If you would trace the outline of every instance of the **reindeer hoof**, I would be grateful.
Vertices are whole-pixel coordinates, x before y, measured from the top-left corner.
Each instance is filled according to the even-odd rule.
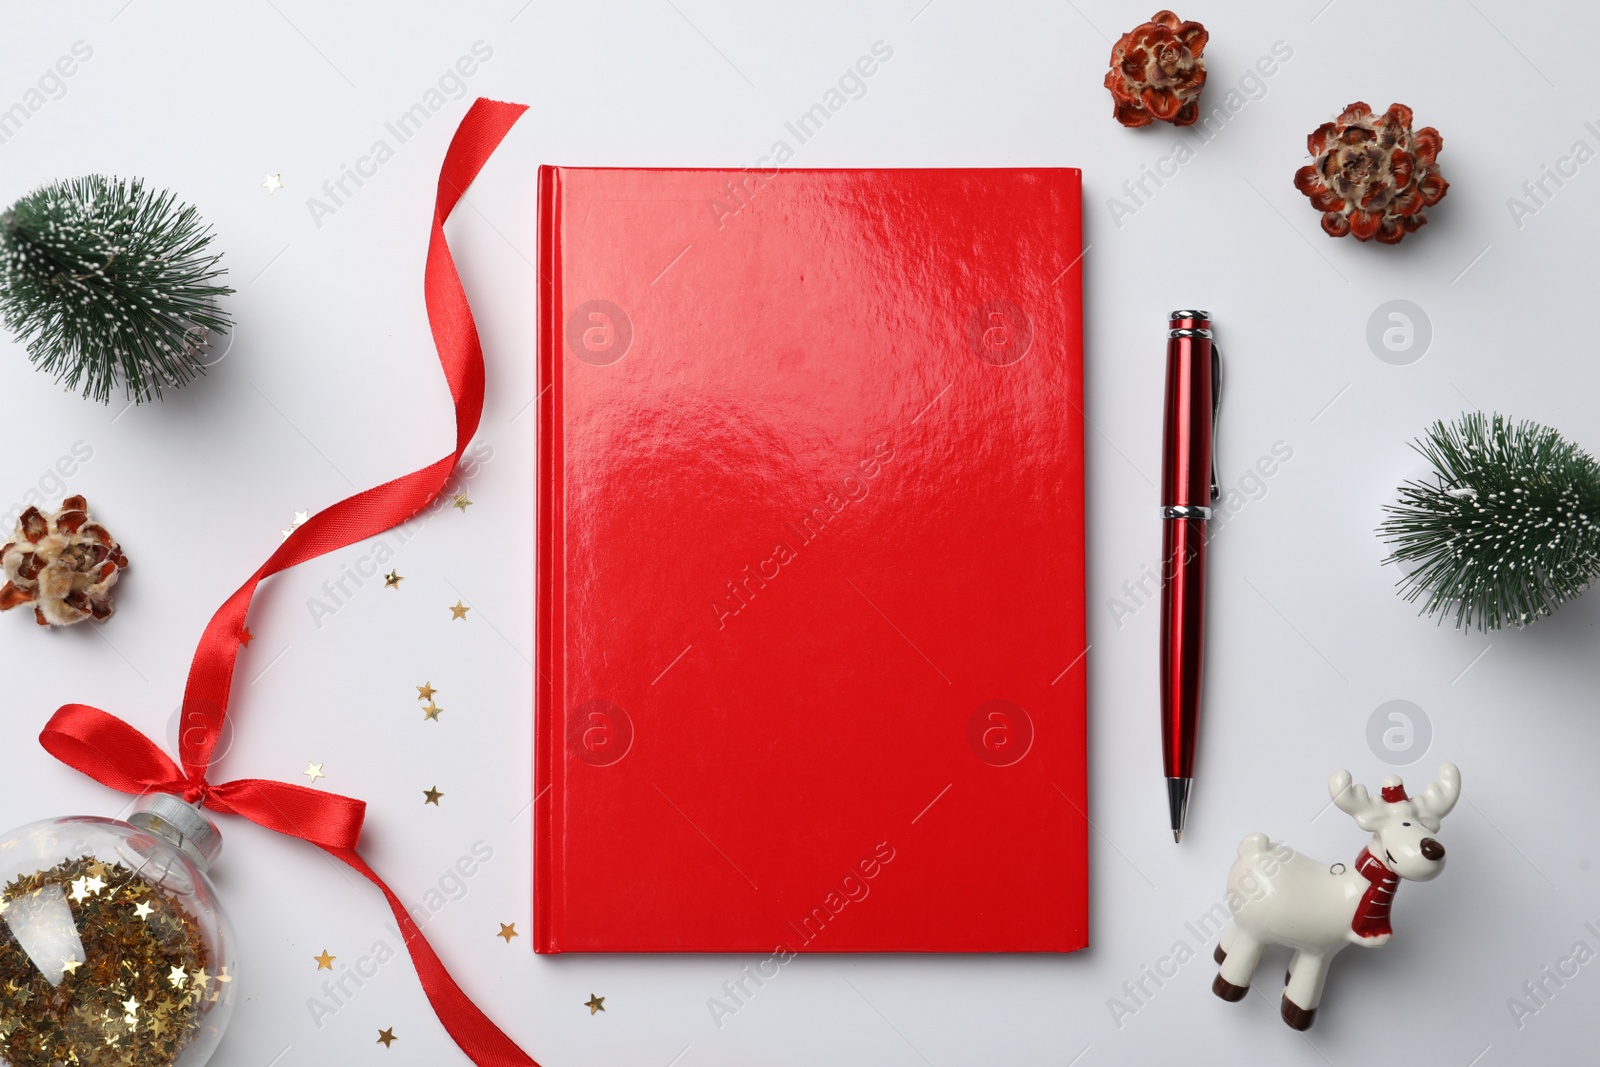
[[[1228,1002],[1237,1002],[1244,998],[1248,991],[1248,986],[1235,986],[1218,974],[1214,980],[1212,989],[1216,996]]]
[[[1281,1001],[1281,1015],[1286,1024],[1297,1031],[1305,1031],[1313,1025],[1316,1009],[1304,1009],[1294,1004],[1285,994]]]
[[[1220,965],[1225,961],[1227,954],[1223,948],[1219,945],[1215,949],[1213,954],[1215,962]]]

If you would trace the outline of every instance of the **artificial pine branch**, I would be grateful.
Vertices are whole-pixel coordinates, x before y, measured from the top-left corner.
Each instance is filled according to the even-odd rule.
[[[1431,478],[1401,485],[1399,505],[1389,507],[1379,533],[1395,548],[1385,561],[1414,567],[1398,584],[1407,601],[1423,600],[1423,613],[1442,617],[1453,612],[1458,630],[1474,626],[1481,631],[1525,626],[1583,592],[1600,576],[1600,462],[1551,428],[1527,421],[1514,424],[1500,415],[1469,413],[1448,425],[1440,421],[1412,446],[1436,468]]]
[[[227,332],[232,320],[215,302],[234,290],[211,283],[222,274],[220,254],[208,251],[213,235],[193,207],[180,203],[171,192],[149,193],[141,182],[92,175],[52,184],[31,192],[0,214],[0,317],[27,346],[33,364],[84,395],[108,404],[114,383],[121,379],[128,397],[137,402],[160,398],[163,386],[178,387],[205,372],[204,353],[210,331]]]

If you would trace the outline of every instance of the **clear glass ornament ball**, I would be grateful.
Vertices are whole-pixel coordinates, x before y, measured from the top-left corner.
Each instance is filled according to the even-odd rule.
[[[220,849],[221,838],[207,816],[177,797],[155,793],[139,799],[127,821],[88,817],[68,817],[34,823],[0,837],[0,1063],[12,1067],[200,1067],[215,1051],[230,1016],[236,994],[235,938],[206,871]]]

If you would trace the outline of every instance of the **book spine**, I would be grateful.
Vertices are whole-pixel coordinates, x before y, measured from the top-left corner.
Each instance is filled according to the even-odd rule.
[[[1072,544],[1065,551],[1071,567],[1070,580],[1078,595],[1067,620],[1066,648],[1074,650],[1075,666],[1051,685],[1063,689],[1069,716],[1065,725],[1074,742],[1057,761],[1062,784],[1057,786],[1081,814],[1089,811],[1087,723],[1089,661],[1087,575],[1084,516],[1089,512],[1085,489],[1083,311],[1083,259],[1088,250],[1083,244],[1081,173],[1071,169],[1060,176],[1070,191],[1062,198],[1069,215],[1063,219],[1063,249],[1075,253],[1066,277],[1057,288],[1062,295],[1071,327],[1064,337],[1068,408],[1065,413],[1071,449],[1078,458],[1061,484],[1060,505],[1066,513],[1081,516],[1073,524]],[[1091,901],[1084,872],[1077,911],[1069,920],[1067,951],[1088,946]],[[1086,814],[1082,824],[1074,827],[1069,848],[1075,870],[1089,871],[1089,822]]]
[[[560,171],[554,167],[541,165],[538,176],[538,395],[536,399],[536,539],[537,543],[535,625],[535,759],[531,821],[534,835],[533,910],[535,952],[558,952],[560,864],[564,850],[560,839],[562,799],[560,745],[561,737],[556,670],[555,605],[559,602],[553,584],[561,578],[555,566],[558,497],[555,431],[559,392],[555,385],[561,333],[557,312],[560,270]]]

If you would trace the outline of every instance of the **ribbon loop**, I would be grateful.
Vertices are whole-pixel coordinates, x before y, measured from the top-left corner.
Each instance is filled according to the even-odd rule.
[[[205,803],[218,812],[240,815],[270,830],[300,838],[325,849],[355,849],[359,842],[366,806],[364,801],[297,785],[262,779],[242,779],[211,786]]]
[[[400,926],[426,995],[451,1037],[478,1067],[535,1067],[539,1066],[476,1007],[457,985],[422,934],[403,903],[356,852],[365,812],[365,802],[293,784],[251,778],[213,784],[206,777],[227,712],[239,642],[254,592],[261,581],[288,568],[378,534],[416,515],[442,492],[479,424],[484,403],[485,373],[478,333],[444,234],[444,222],[526,106],[478,98],[456,131],[442,164],[428,248],[423,290],[430,326],[456,414],[455,451],[428,466],[333,504],[301,524],[215,613],[201,637],[186,683],[179,746],[180,766],[129,724],[99,709],[79,704],[63,705],[46,724],[39,741],[54,757],[113,789],[136,795],[154,791],[178,794],[221,813],[239,815],[273,831],[306,840],[353,867],[381,890]]]
[[[100,709],[80,704],[69,704],[61,707],[49,720],[40,736],[41,745],[57,759],[109,787],[125,793],[140,794],[153,791],[183,793],[193,784],[165,753],[144,735],[122,720]]]

